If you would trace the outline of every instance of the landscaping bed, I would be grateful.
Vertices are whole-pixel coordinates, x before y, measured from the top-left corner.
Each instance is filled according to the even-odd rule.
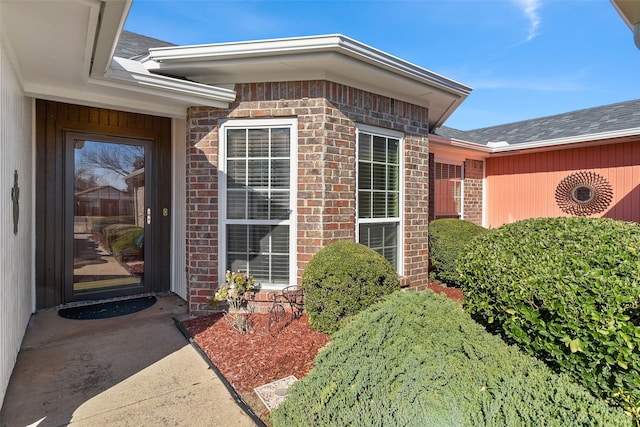
[[[183,324],[195,341],[236,391],[258,416],[264,419],[268,413],[253,391],[254,388],[291,375],[299,379],[307,375],[313,366],[312,363],[319,350],[323,348],[329,341],[328,335],[312,330],[305,315],[293,321],[279,333],[272,336],[268,330],[268,314],[254,314],[250,317],[253,324],[251,332],[241,334],[232,328],[222,314],[215,314],[184,321]]]

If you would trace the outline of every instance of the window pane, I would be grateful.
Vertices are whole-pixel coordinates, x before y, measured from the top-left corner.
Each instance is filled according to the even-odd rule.
[[[232,219],[242,219],[246,218],[246,196],[247,192],[243,189],[238,190],[227,190],[227,218]]]
[[[272,188],[289,188],[289,159],[285,160],[272,160],[271,165],[271,184]]]
[[[289,284],[289,256],[284,256],[274,255],[271,257],[272,263],[272,280],[274,284]]]
[[[227,132],[227,157],[246,157],[246,129],[228,129]]]
[[[360,191],[358,194],[358,218],[372,218],[371,206],[372,207],[371,197],[372,193],[368,192]]]
[[[270,235],[271,227],[267,225],[255,225],[253,226],[248,226],[249,232],[249,253],[252,255],[263,253],[270,253]]]
[[[285,220],[289,218],[290,214],[290,209],[289,205],[290,195],[288,191],[286,192],[272,192],[270,199],[270,219],[280,219]]]
[[[227,188],[233,188],[242,187],[246,185],[246,162],[243,158],[242,160],[227,160]]]
[[[392,192],[387,193],[387,217],[399,217],[399,197],[398,193]]]
[[[373,136],[373,162],[387,162],[386,151],[386,138],[378,136]]]
[[[248,157],[268,157],[269,153],[269,129],[248,129]]]
[[[386,189],[387,183],[386,170],[386,166],[382,164],[373,164],[373,189],[382,191]]]
[[[265,255],[260,255],[252,256],[249,261],[249,274],[253,275],[257,282],[262,283],[271,283],[270,277],[269,260],[269,254]]]
[[[383,218],[387,217],[386,200],[386,193],[381,192],[379,193],[373,193],[373,213],[372,218]]]
[[[359,228],[360,243],[364,244],[378,252],[390,262],[393,267],[397,269],[397,229],[398,225],[395,223],[386,223],[382,224],[361,224]]]
[[[392,164],[399,164],[399,140],[397,139],[391,139],[391,137],[388,141],[388,162]]]
[[[285,225],[278,226],[272,227],[272,249],[273,253],[284,254],[289,254],[289,227]]]
[[[359,189],[372,189],[371,163],[360,162],[358,165],[358,185]]]
[[[227,225],[227,251],[230,253],[247,253],[247,227],[243,225]]]
[[[271,130],[272,134],[271,139],[271,157],[290,157],[290,128],[276,128]]]
[[[249,191],[249,214],[247,219],[256,220],[263,220],[268,219],[269,213],[269,205],[268,192]]]
[[[247,180],[249,187],[255,188],[268,187],[269,179],[269,160],[249,160],[248,163],[248,180]]]
[[[389,166],[387,167],[388,173],[388,182],[387,189],[391,191],[398,191],[399,189],[399,167],[395,166]]]
[[[360,161],[371,161],[371,135],[359,133],[358,148],[358,155]]]

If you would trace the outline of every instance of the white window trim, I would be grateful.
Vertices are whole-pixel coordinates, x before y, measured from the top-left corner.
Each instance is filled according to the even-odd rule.
[[[297,284],[297,187],[298,163],[297,159],[298,145],[298,120],[294,118],[276,118],[274,119],[229,119],[220,122],[218,138],[219,147],[218,166],[218,284],[225,283],[226,263],[226,224],[245,223],[241,220],[227,220],[227,204],[226,195],[227,175],[226,130],[234,129],[288,127],[291,131],[290,150],[290,206],[291,212],[288,220],[279,221],[278,224],[289,225],[289,285],[261,285],[260,289],[281,289],[288,286]],[[269,220],[252,220],[257,225],[273,225],[275,221]]]
[[[404,167],[405,161],[405,134],[401,132],[363,124],[356,124],[356,140],[355,159],[356,171],[355,175],[356,183],[356,208],[359,208],[359,193],[358,170],[359,164],[358,145],[360,141],[360,133],[392,138],[395,138],[399,140],[399,218],[379,218],[359,219],[356,209],[356,241],[360,242],[359,228],[359,224],[386,223],[396,219],[398,226],[397,258],[398,262],[397,269],[397,273],[401,278],[404,274],[404,205],[405,183],[405,171]]]

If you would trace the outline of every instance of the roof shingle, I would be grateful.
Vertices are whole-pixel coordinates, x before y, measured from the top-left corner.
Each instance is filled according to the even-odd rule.
[[[466,131],[462,131],[444,126],[436,129],[435,134],[446,137],[485,145],[491,142],[506,141],[510,144],[515,144],[578,136],[636,128],[640,128],[640,99],[639,99],[565,113],[490,127]]]

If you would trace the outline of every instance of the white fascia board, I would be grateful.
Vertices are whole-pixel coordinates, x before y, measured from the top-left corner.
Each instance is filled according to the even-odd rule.
[[[433,87],[450,94],[465,97],[471,92],[472,88],[376,49],[339,34],[331,35],[226,43],[203,45],[156,48],[151,49],[148,57],[143,61],[148,69],[162,69],[162,63],[181,62],[200,62],[233,59],[251,58],[287,55],[304,55],[312,53],[336,52],[367,63],[378,68],[384,69]]]
[[[235,101],[237,93],[233,90],[192,82],[150,73],[140,62],[117,57],[113,57],[112,65],[105,75],[105,79],[119,81],[135,87],[137,86],[145,91],[152,90],[156,92],[159,91],[166,95],[171,93],[171,97],[177,96],[186,99],[192,98],[194,105],[208,105],[223,108],[227,108],[229,103]],[[95,82],[99,82],[103,79],[96,79]]]
[[[491,149],[491,153],[500,153],[540,148],[551,148],[571,144],[605,140],[640,135],[640,128],[630,128],[632,129],[627,129],[612,131],[583,135],[545,140],[514,144],[507,147],[496,147]]]

